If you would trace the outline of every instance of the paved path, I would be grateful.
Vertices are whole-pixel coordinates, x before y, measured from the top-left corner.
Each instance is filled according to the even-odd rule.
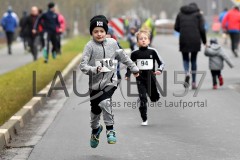
[[[240,160],[240,118],[239,91],[236,87],[240,80],[240,59],[235,59],[231,52],[227,50],[227,53],[235,65],[234,70],[226,66],[223,72],[225,85],[217,90],[212,90],[211,77],[208,68],[208,60],[201,51],[198,58],[198,69],[201,71],[208,71],[206,77],[197,97],[193,97],[194,91],[190,90],[186,96],[182,97],[173,96],[173,93],[178,94],[185,92],[182,85],[174,84],[174,71],[178,71],[182,70],[182,62],[181,55],[178,51],[178,41],[175,37],[169,36],[156,37],[154,44],[166,62],[167,78],[167,96],[161,98],[157,106],[149,107],[149,126],[140,126],[141,121],[138,110],[134,107],[138,97],[127,97],[127,89],[126,81],[122,82],[123,93],[127,100],[124,100],[119,88],[113,96],[115,120],[115,128],[117,132],[117,144],[113,145],[107,144],[105,130],[103,131],[98,148],[94,149],[90,148],[89,143],[90,134],[89,117],[89,102],[80,105],[78,104],[88,97],[78,97],[72,91],[72,77],[70,76],[67,82],[68,90],[71,96],[67,99],[62,92],[58,91],[48,102],[32,121],[12,143],[13,148],[9,149],[2,153],[2,158],[8,159],[21,160],[27,159],[32,160],[140,160],[235,160]],[[78,70],[78,91],[84,94],[87,90],[87,76],[83,75]],[[137,93],[136,86],[131,86],[132,93]],[[162,84],[163,78],[161,75],[158,79],[160,84]],[[185,108],[179,103],[189,103]],[[179,75],[178,80],[185,79]],[[175,102],[176,106],[170,107]],[[200,75],[198,75],[198,80],[200,79]]]

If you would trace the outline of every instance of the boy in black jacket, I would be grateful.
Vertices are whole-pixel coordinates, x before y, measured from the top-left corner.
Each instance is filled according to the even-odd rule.
[[[138,67],[140,71],[140,76],[136,78],[139,95],[140,103],[139,112],[140,110],[141,117],[143,121],[140,125],[148,125],[147,116],[147,93],[153,103],[159,100],[160,96],[157,89],[156,82],[156,76],[154,75],[160,75],[162,72],[164,68],[164,63],[162,59],[158,53],[157,50],[148,46],[150,43],[150,33],[145,30],[141,30],[136,33],[137,42],[139,47],[139,49],[134,51],[131,53],[131,57],[132,61],[136,62]],[[128,70],[125,77],[126,80],[129,79],[131,72],[130,74],[129,68]],[[158,67],[155,71],[155,61],[157,61],[158,65]]]

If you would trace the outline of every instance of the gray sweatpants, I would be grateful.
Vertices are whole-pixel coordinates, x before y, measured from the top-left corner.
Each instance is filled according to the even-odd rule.
[[[93,129],[97,129],[100,125],[100,120],[101,112],[103,115],[103,119],[106,126],[113,126],[114,124],[114,116],[112,112],[112,96],[117,87],[113,86],[109,86],[105,88],[106,89],[95,91],[97,90],[92,90],[90,94],[91,100],[90,99],[91,105],[91,111],[90,116],[91,120],[90,121],[92,130]]]

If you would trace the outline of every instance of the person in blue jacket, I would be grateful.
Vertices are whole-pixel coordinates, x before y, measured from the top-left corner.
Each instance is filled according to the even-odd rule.
[[[7,12],[5,13],[4,14],[1,21],[1,26],[2,24],[3,29],[5,32],[7,40],[8,52],[9,55],[13,54],[12,53],[11,46],[14,39],[14,35],[15,31],[18,26],[18,18],[16,14],[12,11],[12,7],[10,6],[9,5]]]

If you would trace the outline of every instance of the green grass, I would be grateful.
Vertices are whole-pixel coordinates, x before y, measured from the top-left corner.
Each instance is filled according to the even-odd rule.
[[[125,48],[129,48],[129,44],[128,41],[120,40],[119,39],[119,43],[121,47],[127,49]]]
[[[62,48],[62,55],[58,56],[56,60],[51,59],[50,57],[48,65],[43,63],[43,58],[38,59],[38,61],[30,63],[15,70],[0,76],[0,126],[6,121],[24,105],[32,98],[33,94],[32,92],[33,88],[33,77],[33,71],[36,71],[36,77],[37,91],[39,91],[45,87],[53,78],[54,74],[58,71],[62,71],[75,56],[82,51],[85,45],[89,41],[89,37],[78,37],[68,41]]]

